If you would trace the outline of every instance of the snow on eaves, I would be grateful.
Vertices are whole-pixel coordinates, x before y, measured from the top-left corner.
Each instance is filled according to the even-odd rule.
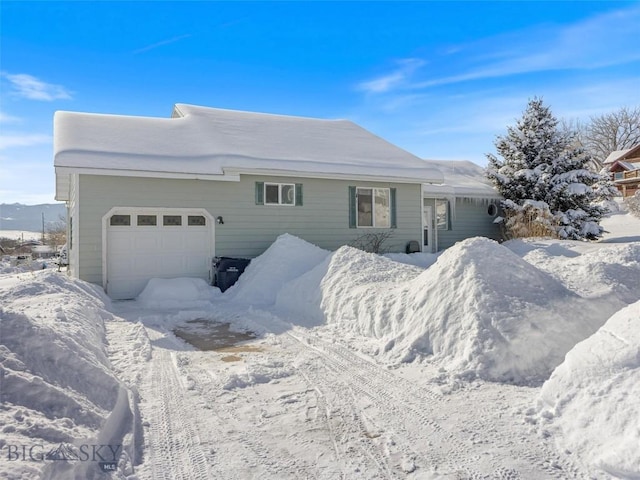
[[[172,174],[202,178],[214,178],[225,174],[252,173],[294,174],[315,176],[382,177],[393,180],[417,183],[428,182],[442,182],[442,174],[419,158],[347,120],[327,120],[227,110],[178,104],[174,108],[174,118],[158,118],[59,111],[54,115],[54,163],[57,168],[95,170],[116,170],[123,174],[136,172]]]
[[[469,161],[429,160],[424,160],[427,164],[441,171],[444,177],[444,182],[440,184],[423,184],[423,192],[425,196],[447,196],[471,198],[501,198],[499,194],[484,175],[484,169],[480,166]]]

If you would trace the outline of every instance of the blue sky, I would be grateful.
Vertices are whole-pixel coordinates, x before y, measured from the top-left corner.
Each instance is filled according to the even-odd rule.
[[[215,107],[322,118],[346,118],[421,157],[436,159],[468,159],[485,166],[485,154],[494,151],[493,140],[520,116],[530,98],[541,95],[558,118],[589,120],[589,116],[640,104],[640,2],[607,1],[535,2],[203,2],[37,2],[2,0],[0,8],[0,203],[53,203],[52,116],[58,110],[168,117],[175,102]]]

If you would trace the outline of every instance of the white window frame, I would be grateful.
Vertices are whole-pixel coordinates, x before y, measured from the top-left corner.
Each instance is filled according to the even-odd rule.
[[[296,202],[296,183],[277,183],[265,182],[263,188],[263,201],[264,205],[269,206],[295,206]],[[278,186],[278,203],[268,202],[267,199],[267,186]],[[283,199],[282,192],[284,186],[292,188],[293,196],[291,203],[283,203]]]
[[[384,228],[391,228],[391,188],[373,187],[356,187],[356,228],[377,228],[379,229]],[[371,225],[360,225],[360,212],[358,206],[359,205],[358,200],[360,190],[371,190],[371,199],[372,207],[371,214],[372,218]],[[387,205],[388,213],[387,217],[388,221],[386,226],[380,226],[376,224],[376,204],[375,200],[376,196],[376,191],[384,191],[387,199]]]

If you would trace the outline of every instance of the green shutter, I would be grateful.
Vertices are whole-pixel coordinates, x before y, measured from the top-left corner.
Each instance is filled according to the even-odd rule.
[[[397,224],[396,201],[396,188],[390,188],[390,227],[393,228],[397,228]]]
[[[256,205],[264,205],[264,182],[255,182],[255,201]]]
[[[356,208],[357,210],[356,201],[356,186],[349,186],[349,224],[349,228],[357,228],[356,221]]]
[[[298,206],[302,206],[303,204],[303,185],[301,184],[295,184],[295,205]]]

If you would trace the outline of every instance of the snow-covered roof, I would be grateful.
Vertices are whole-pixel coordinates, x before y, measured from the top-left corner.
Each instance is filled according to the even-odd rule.
[[[611,152],[606,159],[605,158],[604,164],[611,164],[632,150],[633,149],[623,149],[625,150],[620,150]]]
[[[614,151],[605,159],[604,164],[612,164],[619,160],[624,160],[632,158],[637,162],[640,157],[640,143],[631,148],[622,150]]]
[[[418,183],[443,181],[441,173],[410,153],[384,140],[350,121],[344,120],[329,120],[227,110],[182,104],[176,104],[171,118],[159,118],[58,111],[54,117],[54,164],[58,174],[72,173],[80,169],[85,173],[104,173],[108,170],[109,174],[159,176],[212,179],[243,173],[256,173],[337,178],[383,178],[390,181]],[[58,197],[65,194],[58,187]]]
[[[484,175],[484,169],[480,166],[469,161],[429,160],[425,160],[429,165],[440,170],[445,178],[443,184],[423,184],[423,193],[427,196],[436,195],[475,198],[500,198],[499,194]]]

